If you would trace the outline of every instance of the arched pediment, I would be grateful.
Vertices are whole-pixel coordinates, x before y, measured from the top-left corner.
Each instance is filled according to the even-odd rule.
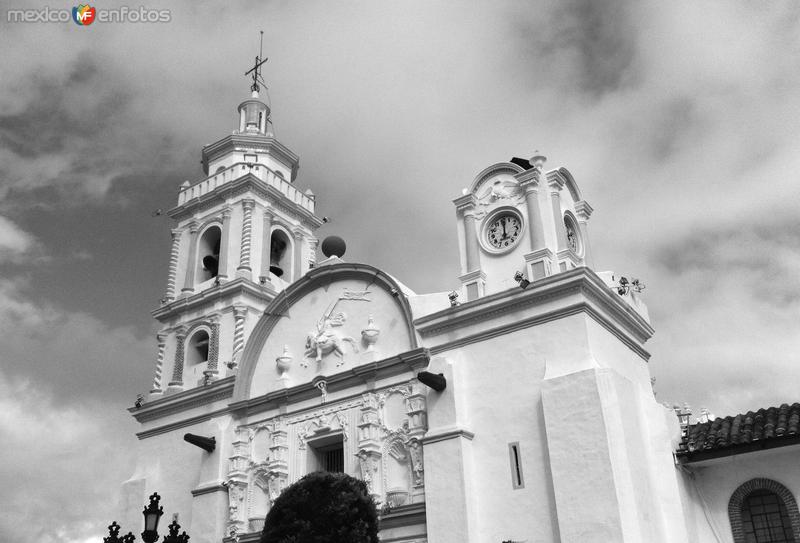
[[[523,168],[510,162],[501,162],[490,166],[481,171],[474,179],[470,185],[469,192],[476,195],[486,181],[498,176],[506,175],[513,180],[513,176],[525,171]]]
[[[290,286],[270,303],[251,333],[243,351],[233,397],[238,401],[258,397],[273,391],[313,381],[318,376],[330,376],[417,348],[417,337],[412,323],[410,306],[403,292],[403,287],[389,275],[369,265],[342,263],[323,266],[311,271]]]
[[[565,184],[571,195],[573,202],[578,202],[583,200],[580,190],[572,175],[566,168],[563,167],[558,170],[565,180]]]

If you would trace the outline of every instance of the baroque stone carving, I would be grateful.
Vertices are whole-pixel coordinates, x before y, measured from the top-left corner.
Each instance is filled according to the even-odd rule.
[[[374,495],[377,494],[376,489],[377,476],[379,467],[377,455],[362,449],[356,455],[359,460],[359,464],[362,480],[366,483],[369,493]]]
[[[345,356],[343,345],[345,342],[350,344],[354,352],[358,352],[356,341],[351,337],[337,332],[334,328],[342,326],[346,320],[346,315],[343,311],[335,312],[336,306],[342,301],[371,301],[368,297],[369,291],[350,291],[345,289],[341,295],[331,303],[316,324],[316,328],[307,335],[306,344],[305,359],[313,357],[318,363],[322,362],[323,357],[334,352],[339,358],[338,366],[343,364]]]
[[[305,449],[307,444],[308,438],[314,435],[326,433],[335,430],[341,430],[344,442],[349,439],[349,425],[345,416],[340,410],[332,414],[325,412],[319,413],[317,417],[308,422],[296,431],[299,443],[298,445],[300,449]]]

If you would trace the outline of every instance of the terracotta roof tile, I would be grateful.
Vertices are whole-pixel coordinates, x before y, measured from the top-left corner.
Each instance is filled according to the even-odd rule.
[[[683,462],[688,462],[791,444],[800,443],[800,402],[790,405],[784,404],[779,407],[772,407],[733,416],[717,418],[712,421],[690,424],[676,454]]]

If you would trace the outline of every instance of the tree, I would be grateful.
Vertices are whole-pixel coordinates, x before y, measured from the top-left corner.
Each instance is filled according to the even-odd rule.
[[[342,473],[314,472],[304,477],[283,491],[267,515],[260,543],[378,543],[378,517],[376,507],[364,482]]]

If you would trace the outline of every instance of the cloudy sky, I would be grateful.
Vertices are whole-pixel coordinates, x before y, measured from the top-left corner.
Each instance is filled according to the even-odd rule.
[[[420,293],[458,287],[454,198],[484,166],[540,151],[548,156],[547,167],[568,167],[594,209],[589,232],[597,269],[641,278],[656,334],[649,344],[659,401],[706,406],[719,416],[800,400],[796,385],[800,380],[800,182],[800,3],[793,1],[545,2],[271,2],[147,5],[172,10],[169,24],[7,23],[6,8],[71,9],[72,5],[3,1],[0,30],[0,252],[0,348],[0,540],[38,543],[98,541],[111,518],[120,482],[130,475],[135,426],[125,410],[150,385],[155,354],[154,323],[150,316],[165,288],[171,220],[152,211],[174,207],[180,182],[200,178],[200,148],[236,128],[236,106],[249,92],[244,75],[257,51],[259,30],[263,29],[267,79],[277,137],[302,157],[297,185],[314,189],[321,214],[334,218],[318,235],[339,234],[349,242],[346,259],[378,265]]]

